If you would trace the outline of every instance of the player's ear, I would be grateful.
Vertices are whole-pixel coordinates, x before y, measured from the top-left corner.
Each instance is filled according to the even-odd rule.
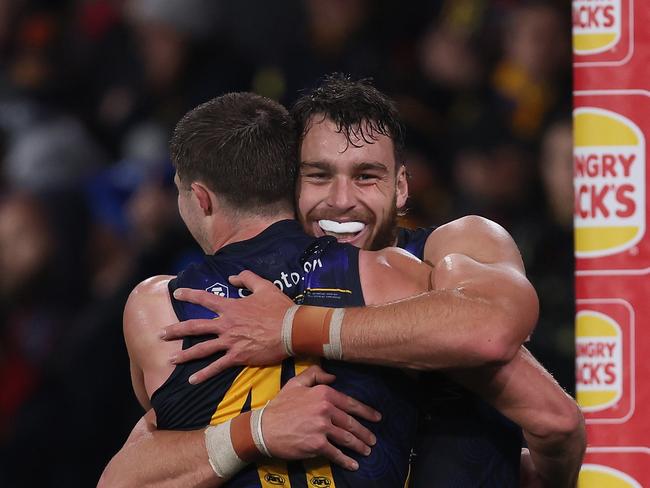
[[[203,211],[205,215],[209,215],[213,211],[212,193],[206,186],[199,182],[193,182],[191,185],[192,192],[198,203],[200,207]]]
[[[398,210],[404,207],[408,198],[408,186],[406,166],[403,164],[401,164],[397,171],[396,180],[396,203]]]

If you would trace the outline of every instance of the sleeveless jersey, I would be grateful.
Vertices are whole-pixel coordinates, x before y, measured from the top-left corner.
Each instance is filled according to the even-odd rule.
[[[522,437],[519,427],[506,418],[476,395],[438,373],[430,372],[421,375],[418,400],[420,415],[417,440],[415,447],[416,456],[413,468],[413,488],[474,487],[506,488],[519,486],[519,468]],[[434,228],[411,230],[399,228],[397,245],[417,257],[423,259],[425,242]]]
[[[248,467],[230,480],[226,486],[240,488],[336,488],[386,488],[403,487],[408,474],[410,453],[414,440],[417,418],[412,385],[404,373],[386,368],[321,360],[322,368],[336,376],[334,388],[357,399],[382,412],[382,421],[375,423],[362,422],[377,436],[377,442],[368,458],[343,449],[345,453],[358,461],[360,468],[354,472],[347,471],[321,458],[297,462],[288,462],[272,459]],[[228,284],[228,277],[248,269],[269,280],[298,303],[334,307],[364,306],[364,301],[359,280],[358,249],[352,246],[339,244],[331,237],[316,238],[306,235],[296,221],[285,220],[274,224],[253,239],[227,245],[211,256],[206,256],[200,264],[190,266],[169,283],[170,294],[178,287],[204,289],[225,297],[237,298],[248,292]],[[222,355],[218,353],[209,357],[177,366],[168,379],[152,396],[151,401],[157,416],[158,428],[179,430],[196,429],[225,421],[245,411],[263,406],[277,394],[284,383],[313,363],[290,358],[275,366],[265,367],[233,367],[199,385],[189,385],[188,377]],[[171,295],[173,307],[180,321],[192,318],[216,318],[215,314],[199,306],[175,300]],[[182,343],[185,349],[209,337],[185,337]]]

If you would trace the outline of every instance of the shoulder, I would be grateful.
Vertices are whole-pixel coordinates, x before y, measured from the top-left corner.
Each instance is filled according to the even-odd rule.
[[[169,281],[175,277],[171,275],[158,275],[146,279],[135,286],[129,297],[129,300],[134,299],[143,299],[147,297],[157,296],[167,292]]]
[[[404,298],[428,291],[430,280],[431,268],[408,252],[399,248],[386,248],[379,251],[360,251],[359,256],[360,273],[364,295],[367,303],[372,304],[383,303]]]
[[[424,255],[426,260],[432,263],[437,263],[446,256],[450,254],[464,254],[479,262],[487,264],[500,263],[513,265],[523,270],[523,263],[517,245],[507,231],[499,224],[486,218],[475,215],[468,215],[445,224],[434,230],[428,238],[425,247]]]
[[[170,317],[173,313],[168,288],[169,281],[175,277],[168,275],[159,275],[147,279],[138,284],[131,292],[125,306],[123,319],[124,333],[128,343],[133,337],[142,337],[143,333],[154,334],[163,325],[168,325]],[[160,319],[166,320],[161,324]]]
[[[468,215],[449,222],[435,229],[431,234],[431,236],[451,235],[461,233],[464,235],[473,234],[495,238],[505,238],[510,237],[508,233],[502,226],[495,222],[482,216],[474,215]]]
[[[170,355],[180,349],[181,345],[179,341],[162,341],[161,336],[161,329],[177,321],[168,290],[168,285],[173,276],[155,276],[140,283],[132,291],[125,306],[123,320],[123,326],[124,336],[131,364],[131,374],[133,386],[140,401],[145,407],[149,406],[149,399],[153,393],[167,378],[173,369],[169,359]]]
[[[157,275],[149,278],[136,285],[128,297],[125,308],[125,314],[133,310],[136,311],[143,307],[147,312],[149,308],[159,304],[159,300],[164,300],[169,297],[168,284],[175,277],[170,275]]]

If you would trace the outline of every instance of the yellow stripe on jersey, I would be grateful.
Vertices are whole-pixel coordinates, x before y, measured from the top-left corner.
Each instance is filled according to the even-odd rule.
[[[303,461],[303,465],[305,469],[308,487],[325,488],[336,488],[330,464],[325,458],[316,458]],[[297,375],[301,373],[309,367],[320,362],[320,358],[314,358],[313,360],[309,359],[295,361],[295,374]]]
[[[409,464],[406,478],[404,484],[404,488],[408,488],[410,487],[411,469],[411,463],[409,460]]]
[[[266,367],[245,367],[235,379],[212,415],[211,424],[217,424],[229,420],[240,413],[250,392],[251,398],[251,409],[261,408],[280,392],[282,365],[277,365]],[[290,488],[291,484],[286,463],[280,460],[270,459],[263,464],[258,464],[257,469],[260,482],[262,488],[274,488],[280,487]]]
[[[290,488],[291,485],[288,472],[287,464],[281,460],[269,459],[263,464],[258,464],[257,469],[260,482],[262,488],[277,488],[279,487]]]
[[[276,396],[280,389],[281,369],[281,365],[277,365],[266,367],[245,367],[235,379],[212,415],[210,424],[213,425],[221,423],[233,418],[240,413],[250,392],[251,396],[251,409],[261,408],[270,400]]]
[[[320,457],[319,458],[309,459],[302,462],[306,472],[307,482],[307,486],[311,488],[313,487],[336,488],[330,463],[324,458]]]
[[[331,291],[345,293],[351,294],[352,292],[353,291],[347,289],[327,288],[307,288],[304,293],[315,291]]]
[[[295,375],[299,375],[311,366],[320,364],[320,358],[298,359],[296,358],[294,363],[295,365],[294,370],[295,368]]]
[[[215,425],[233,418],[240,414],[250,392],[251,398],[251,409],[261,408],[269,401],[275,397],[280,390],[282,365],[277,365],[266,367],[245,367],[235,379],[212,415],[210,424]],[[258,475],[262,488],[291,487],[287,464],[280,460],[270,459],[257,466]],[[323,458],[317,458],[303,462],[308,487],[336,488],[330,464]],[[313,359],[295,360],[295,374],[298,375],[314,364],[319,364],[319,359]]]

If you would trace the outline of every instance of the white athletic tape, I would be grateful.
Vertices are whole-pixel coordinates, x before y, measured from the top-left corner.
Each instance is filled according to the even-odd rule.
[[[286,312],[283,320],[282,327],[281,336],[285,351],[288,356],[294,356],[294,352],[292,346],[292,330],[294,317],[299,307],[298,305],[292,305]]]
[[[262,429],[262,416],[267,405],[268,405],[268,401],[267,404],[263,407],[261,409],[253,410],[251,414],[251,430],[254,442],[256,447],[263,455],[267,457],[272,457],[264,441]]]
[[[338,308],[334,310],[331,318],[329,328],[329,344],[324,344],[323,349],[324,357],[328,359],[341,360],[343,357],[341,339],[341,329],[345,311],[343,308]]]
[[[229,479],[248,464],[240,459],[236,453],[232,442],[230,430],[231,428],[231,419],[221,424],[214,426],[209,426],[205,431],[205,442],[210,464],[216,474],[221,478],[225,480]]]

